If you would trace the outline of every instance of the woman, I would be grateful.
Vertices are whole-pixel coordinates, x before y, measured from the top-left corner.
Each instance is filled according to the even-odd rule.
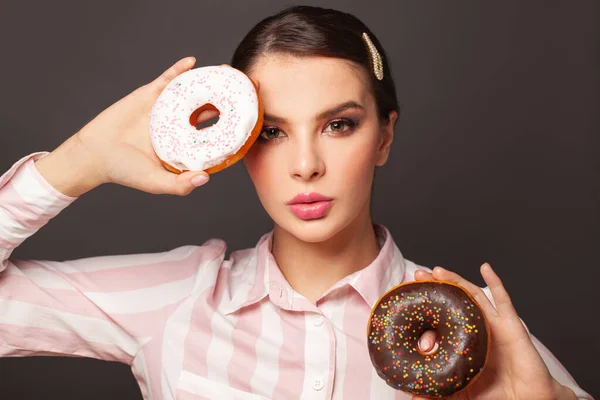
[[[273,220],[274,230],[261,237],[255,248],[237,250],[225,261],[225,242],[214,238],[199,246],[185,246],[161,253],[97,257],[61,262],[9,259],[11,251],[81,195],[108,181],[151,193],[186,195],[209,180],[205,172],[192,171],[176,175],[165,170],[153,154],[148,135],[148,116],[155,99],[170,80],[194,66],[194,58],[183,58],[156,79],[112,105],[51,153],[37,152],[22,158],[0,178],[0,254],[2,258],[0,356],[51,355],[86,356],[130,364],[145,399],[254,399],[275,398],[404,399],[409,397],[391,388],[373,372],[366,346],[365,327],[372,305],[385,291],[403,281],[434,279],[450,280],[466,287],[484,308],[494,337],[489,363],[478,380],[454,399],[590,399],[539,341],[527,333],[500,281],[489,265],[484,264],[480,271],[488,286],[484,291],[450,271],[437,267],[432,270],[404,259],[385,226],[372,223],[370,212],[371,191],[375,168],[386,164],[399,109],[386,55],[373,33],[353,16],[332,10],[303,6],[290,8],[260,22],[247,34],[232,58],[232,66],[242,70],[259,84],[266,112],[262,134],[243,160],[263,206]],[[432,348],[435,336],[428,332],[419,342],[424,350]],[[321,199],[316,205],[291,206],[295,201],[308,202]],[[215,116],[206,111],[198,122]]]

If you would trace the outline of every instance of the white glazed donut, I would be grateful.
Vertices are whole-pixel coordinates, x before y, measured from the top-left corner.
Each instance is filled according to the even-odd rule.
[[[210,174],[230,166],[242,158],[258,136],[262,128],[263,118],[263,107],[257,88],[252,80],[240,70],[227,66],[208,66],[189,70],[174,78],[161,93],[153,106],[150,118],[150,136],[152,145],[156,154],[166,168],[174,172],[179,173],[189,170],[197,171],[204,170]],[[219,121],[211,126],[198,130],[196,126],[197,117],[203,111],[209,109],[219,111]]]

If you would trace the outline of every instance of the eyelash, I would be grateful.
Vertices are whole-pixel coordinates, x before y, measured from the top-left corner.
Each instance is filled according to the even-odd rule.
[[[354,130],[359,125],[359,121],[354,119],[346,118],[342,118],[331,121],[327,126],[328,126],[337,122],[341,122],[350,128],[341,132],[334,132],[334,136],[343,136],[348,134]],[[276,142],[282,139],[281,137],[271,138],[264,138],[263,133],[268,129],[279,129],[275,127],[270,127],[268,126],[263,128],[259,135],[258,140],[265,142]]]

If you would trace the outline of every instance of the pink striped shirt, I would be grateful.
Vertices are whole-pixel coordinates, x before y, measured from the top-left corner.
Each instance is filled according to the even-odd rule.
[[[430,270],[404,258],[386,227],[375,225],[381,250],[377,258],[369,265],[337,282],[314,304],[294,291],[283,276],[270,250],[272,232],[263,235],[255,247],[236,251],[225,260],[225,241],[213,238],[198,246],[184,246],[158,253],[102,256],[60,262],[9,258],[13,250],[76,199],[59,193],[39,174],[33,162],[49,153],[37,152],[24,157],[13,165],[0,179],[0,356],[56,355],[89,357],[129,364],[145,399],[364,399],[410,399],[406,395],[389,387],[374,371],[367,350],[366,327],[372,306],[383,293],[400,282],[413,280],[416,269]],[[592,399],[538,340],[531,337],[555,379],[572,389],[582,399]]]

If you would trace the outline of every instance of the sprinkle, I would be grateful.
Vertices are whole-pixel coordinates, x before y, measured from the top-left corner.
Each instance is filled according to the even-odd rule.
[[[473,304],[462,298],[452,297],[459,295],[451,290],[447,293],[435,290],[430,290],[431,286],[421,286],[422,290],[414,290],[415,286],[407,285],[398,290],[387,293],[380,298],[369,322],[370,326],[368,339],[371,344],[370,351],[376,349],[386,354],[386,364],[382,369],[395,372],[387,375],[387,382],[400,389],[409,388],[415,394],[429,394],[438,397],[448,396],[468,383],[469,377],[458,379],[458,375],[453,369],[453,364],[459,360],[455,355],[473,361],[472,350],[465,342],[469,336],[478,333],[481,326],[480,310]],[[439,335],[439,347],[435,354],[423,355],[417,350],[420,334],[429,329],[437,330]],[[444,371],[451,371],[453,375],[449,377],[436,378]],[[472,364],[471,373],[482,366]],[[437,294],[436,299],[428,298],[431,292]],[[465,304],[461,309],[455,304]],[[444,381],[449,384],[444,387]]]

